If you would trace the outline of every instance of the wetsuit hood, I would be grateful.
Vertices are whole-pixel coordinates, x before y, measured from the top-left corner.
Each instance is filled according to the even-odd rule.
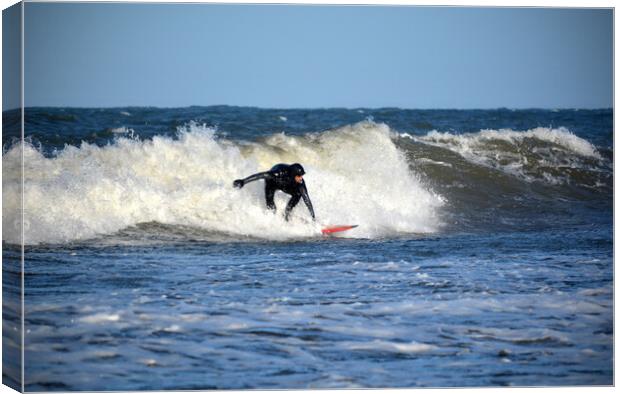
[[[304,175],[305,173],[304,169],[299,163],[295,163],[290,166],[291,175],[292,174],[293,176]]]

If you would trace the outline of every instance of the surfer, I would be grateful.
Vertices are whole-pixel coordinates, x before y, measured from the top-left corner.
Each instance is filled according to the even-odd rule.
[[[233,182],[234,187],[241,188],[247,183],[261,179],[265,179],[265,195],[267,208],[275,212],[274,194],[277,189],[292,196],[287,205],[285,211],[285,220],[288,221],[291,210],[296,206],[300,199],[303,199],[310,213],[313,220],[315,220],[315,216],[312,205],[303,178],[305,172],[302,166],[298,162],[290,165],[284,164],[278,164],[272,167],[269,171],[257,173],[242,179],[238,179]]]

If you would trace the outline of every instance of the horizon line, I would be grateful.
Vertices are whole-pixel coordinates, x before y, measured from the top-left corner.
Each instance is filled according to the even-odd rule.
[[[105,110],[134,108],[167,109],[202,108],[220,107],[241,108],[247,108],[263,110],[358,110],[362,109],[371,110],[383,110],[387,109],[406,110],[421,110],[470,111],[509,110],[513,111],[532,110],[547,110],[551,111],[556,110],[560,111],[565,110],[613,110],[614,106],[604,107],[509,107],[504,106],[494,107],[416,107],[418,108],[392,106],[371,107],[361,106],[350,107],[338,106],[310,107],[277,107],[246,105],[212,104],[208,105],[165,106],[149,105],[102,106],[47,106],[41,105],[20,107],[3,110],[2,113],[25,109],[94,109],[101,109]]]

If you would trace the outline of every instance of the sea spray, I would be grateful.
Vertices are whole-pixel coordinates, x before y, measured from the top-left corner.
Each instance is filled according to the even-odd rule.
[[[433,232],[440,226],[438,211],[443,201],[440,196],[427,189],[411,170],[402,152],[395,146],[388,126],[367,121],[327,132],[293,136],[275,134],[254,142],[233,141],[216,137],[214,129],[194,123],[179,128],[177,138],[156,136],[149,140],[120,137],[104,147],[84,142],[79,146],[67,146],[49,158],[27,143],[23,146],[25,161],[24,176],[25,242],[29,244],[69,242],[109,234],[140,223],[155,222],[170,225],[187,225],[215,232],[277,240],[319,235],[319,224],[353,223],[362,225],[353,236],[372,238],[400,233]],[[307,169],[306,182],[317,213],[317,223],[310,223],[303,203],[296,208],[291,223],[285,223],[281,214],[289,196],[276,193],[277,215],[264,208],[263,182],[252,183],[240,190],[232,188],[232,180],[266,169],[279,162],[302,162]],[[18,144],[9,149],[2,158],[6,167],[3,182],[5,201],[19,201]],[[3,219],[3,227],[18,220],[19,210],[7,209]],[[19,243],[18,234],[5,232],[5,242]]]

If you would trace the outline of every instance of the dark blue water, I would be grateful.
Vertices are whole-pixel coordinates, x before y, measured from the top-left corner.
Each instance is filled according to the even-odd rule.
[[[385,109],[267,110],[225,107],[177,109],[137,108],[103,109],[27,109],[26,121],[25,228],[25,386],[34,391],[177,389],[522,386],[613,385],[613,333],[612,110],[428,111]],[[307,170],[306,180],[320,225],[354,221],[359,227],[340,237],[322,237],[301,204],[290,224],[264,209],[261,184],[235,191],[230,181],[281,161],[303,163]],[[9,200],[19,197],[18,159],[22,146],[13,141],[19,130],[6,127],[4,133],[3,220],[4,272],[19,272],[18,219]],[[18,274],[4,276],[4,381],[12,378],[19,321]],[[5,122],[16,127],[15,113],[4,113]],[[283,194],[276,202],[280,208],[287,201]]]
[[[176,136],[177,128],[192,121],[214,127],[226,134],[239,139],[253,139],[260,135],[277,132],[283,132],[293,135],[317,132],[356,123],[370,118],[377,122],[382,122],[401,132],[424,134],[431,130],[470,133],[486,129],[502,129],[527,130],[537,127],[566,127],[574,133],[607,150],[612,150],[613,128],[613,111],[609,109],[593,110],[515,110],[507,109],[485,110],[405,110],[397,108],[367,109],[264,109],[245,107],[214,106],[206,107],[171,108],[167,109],[135,107],[110,109],[40,108],[26,108],[26,135],[49,149],[62,148],[66,144],[79,145],[82,140],[104,145],[116,136],[113,129],[123,127],[134,129],[143,139],[157,135]],[[5,128],[3,135],[3,145],[20,135],[21,112],[14,110],[3,113]]]

